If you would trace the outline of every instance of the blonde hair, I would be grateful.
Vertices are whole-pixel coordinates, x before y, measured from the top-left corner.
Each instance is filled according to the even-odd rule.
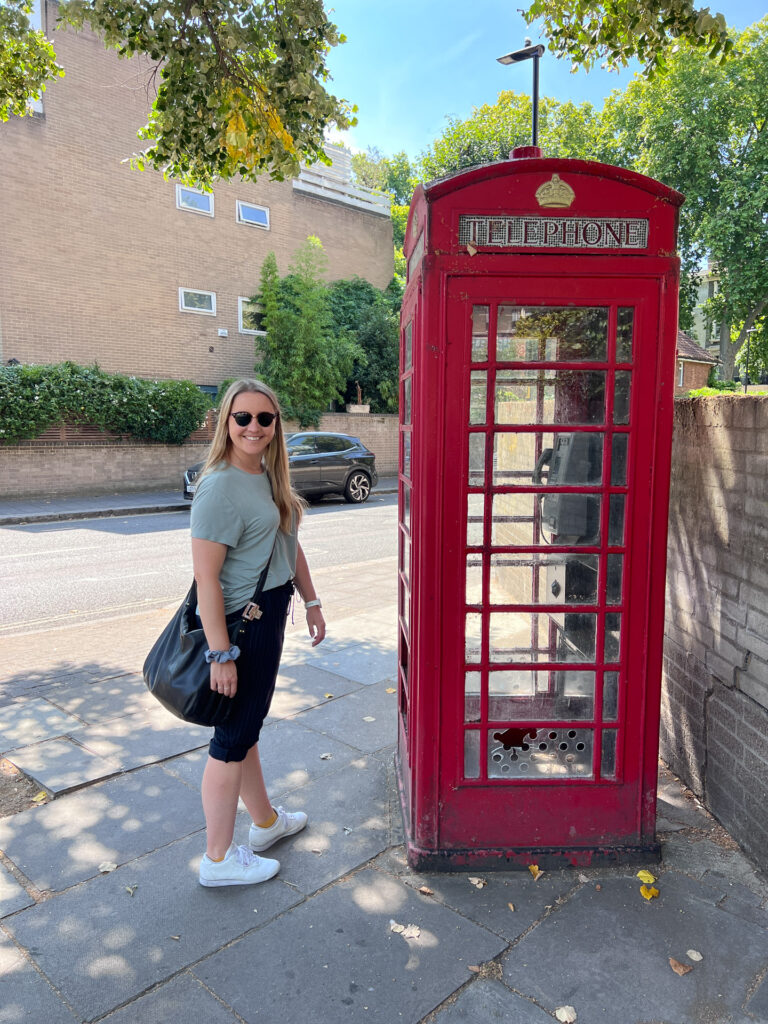
[[[220,403],[214,436],[198,480],[205,474],[218,468],[227,461],[231,443],[228,424],[235,398],[245,392],[262,394],[268,398],[277,414],[274,435],[264,454],[264,464],[271,484],[273,499],[280,513],[280,528],[287,533],[291,532],[295,517],[295,527],[300,523],[306,502],[291,488],[288,456],[278,398],[264,382],[253,379],[240,379],[230,384]]]

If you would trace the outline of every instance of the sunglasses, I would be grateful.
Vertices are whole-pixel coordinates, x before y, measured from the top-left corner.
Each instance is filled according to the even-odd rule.
[[[254,415],[246,411],[239,411],[230,414],[239,427],[246,427],[254,418],[261,427],[266,428],[270,426],[277,417],[277,413],[265,412],[260,412]]]

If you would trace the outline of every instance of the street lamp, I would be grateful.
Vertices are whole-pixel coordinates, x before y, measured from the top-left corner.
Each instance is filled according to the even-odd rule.
[[[539,61],[545,51],[544,45],[532,45],[530,39],[526,38],[524,47],[498,58],[498,62],[504,65],[509,65],[531,59],[533,60],[533,96],[532,119],[532,146],[538,146],[538,105],[539,83]]]
[[[755,333],[756,328],[752,327],[746,331],[747,339],[747,346],[746,365],[745,372],[744,393],[747,393],[748,386],[750,382],[749,373],[750,343],[752,333]]]

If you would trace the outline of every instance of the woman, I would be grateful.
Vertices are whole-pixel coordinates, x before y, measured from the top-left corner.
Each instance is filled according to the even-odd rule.
[[[200,883],[212,887],[265,881],[279,871],[278,861],[254,855],[304,828],[308,820],[304,812],[288,813],[271,805],[265,786],[258,751],[259,733],[270,706],[281,654],[286,619],[295,583],[304,604],[313,647],[325,638],[325,623],[297,533],[304,503],[291,489],[288,458],[276,394],[257,380],[238,380],[229,387],[222,400],[215,435],[199,480],[191,512],[192,558],[198,590],[198,612],[209,648],[210,687],[234,701],[227,723],[215,729],[202,781],[202,799],[207,831],[207,849],[200,866]],[[240,649],[230,643],[227,624],[237,620],[255,592],[260,575],[269,561],[268,576],[258,603],[263,615],[248,625]],[[236,846],[232,839],[239,796],[252,817],[248,846]]]

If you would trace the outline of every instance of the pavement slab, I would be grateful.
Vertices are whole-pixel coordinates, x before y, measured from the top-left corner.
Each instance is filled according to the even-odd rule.
[[[238,1024],[235,1015],[216,998],[210,994],[198,980],[185,972],[103,1018],[100,1024]]]
[[[303,715],[295,719],[281,721],[266,725],[261,734],[259,742],[260,759],[268,790],[273,800],[277,800],[284,794],[304,786],[320,777],[336,771],[361,756],[359,750],[335,739],[321,734],[302,725]]]
[[[69,796],[0,820],[0,848],[38,889],[59,891],[99,874],[99,864],[106,862],[123,864],[203,828],[204,822],[199,793],[155,765],[78,791]]]
[[[19,910],[31,905],[35,902],[7,868],[0,863],[0,918],[4,917]]]
[[[3,924],[20,945],[33,952],[36,963],[84,1021],[97,1017],[172,976],[185,967],[286,910],[303,898],[293,888],[276,878],[260,885],[207,888],[198,885],[197,873],[204,846],[201,836],[192,836],[83,884],[4,920]]]
[[[44,1022],[48,1024],[76,1024],[77,1019],[46,980],[11,942],[0,935],[0,1023],[5,1024],[29,1024],[33,1022]]]
[[[395,878],[373,869],[365,869],[329,888],[265,927],[205,960],[191,970],[246,1022],[304,1021],[379,1024],[415,1024],[469,979],[468,966],[490,960],[504,949],[504,941],[439,904],[419,895]],[[391,930],[391,922],[417,926],[419,934],[410,939]]]
[[[128,770],[159,761],[194,749],[208,743],[210,736],[210,729],[181,721],[156,702],[152,710],[136,715],[130,715],[81,729],[75,735],[78,741],[101,758],[118,763],[122,769]]]
[[[768,899],[768,885],[765,879],[731,840],[727,845],[697,834],[685,835],[673,834],[661,837],[662,861],[665,867],[677,870],[698,879],[727,876],[731,881],[741,884]]]
[[[552,1016],[539,1007],[527,1000],[514,994],[500,982],[492,979],[479,979],[472,983],[445,1007],[439,1009],[431,1019],[430,1024],[487,1024],[498,1021],[504,1024],[552,1024]]]
[[[275,691],[267,721],[273,721],[294,716],[308,709],[326,703],[328,693],[333,693],[337,698],[359,688],[360,684],[311,665],[301,664],[282,664],[277,678]]]
[[[43,695],[48,702],[79,719],[79,726],[84,722],[88,725],[99,724],[127,715],[142,713],[157,707],[157,700],[148,692],[141,676],[131,674],[100,681],[74,682],[58,683],[44,689]]]
[[[364,642],[320,657],[316,663],[318,667],[338,675],[366,685],[370,685],[395,676],[397,671],[397,661],[392,639],[387,636],[380,640]]]
[[[700,885],[674,872],[666,872],[659,880],[660,897],[646,902],[639,893],[639,880],[632,875],[605,878],[599,890],[588,884],[533,929],[503,959],[504,983],[551,1010],[565,1004],[573,1006],[580,1021],[637,1024],[660,1021],[666,1024],[700,1024],[704,1021],[729,1022],[740,1018],[749,993],[760,973],[768,967],[768,932],[723,911],[699,895]],[[670,956],[693,967],[689,974],[678,976],[669,966]],[[698,964],[687,956],[688,949],[698,950],[704,958]]]
[[[53,794],[59,794],[118,773],[124,769],[122,763],[114,758],[103,757],[68,738],[47,740],[30,746],[22,747],[8,753],[7,759]]]
[[[396,692],[388,693],[388,689],[396,689],[389,679],[375,685],[363,688],[345,696],[343,700],[330,701],[301,715],[301,725],[343,742],[366,753],[371,753],[396,742]]]
[[[81,720],[61,710],[45,699],[37,696],[6,705],[3,709],[2,722],[0,729],[0,753],[6,753],[11,750],[28,746],[39,741],[61,736],[83,724]]]

